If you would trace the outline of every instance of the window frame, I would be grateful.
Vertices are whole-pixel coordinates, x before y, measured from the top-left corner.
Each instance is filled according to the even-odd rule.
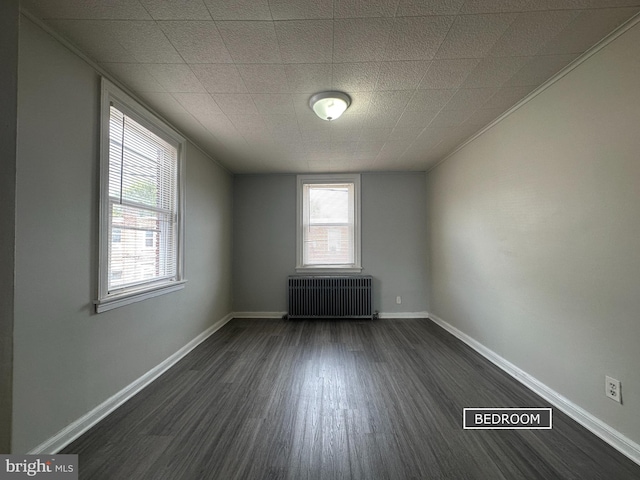
[[[129,304],[183,289],[186,282],[184,274],[184,211],[185,206],[184,169],[186,140],[172,128],[107,79],[102,76],[101,85],[100,135],[100,173],[98,255],[98,290],[95,305],[96,313],[100,313]],[[177,166],[176,225],[175,229],[176,241],[176,275],[169,279],[155,280],[120,289],[110,293],[108,289],[109,261],[109,236],[111,236],[109,186],[110,108],[112,104],[123,113],[142,126],[166,141],[175,145],[177,149]]]
[[[349,174],[323,174],[297,175],[296,225],[296,273],[315,273],[319,274],[332,273],[358,273],[362,272],[361,253],[361,174]],[[312,265],[305,264],[304,253],[304,203],[305,199],[304,190],[305,185],[312,184],[353,184],[354,209],[353,216],[353,228],[354,262],[350,264],[334,264]]]

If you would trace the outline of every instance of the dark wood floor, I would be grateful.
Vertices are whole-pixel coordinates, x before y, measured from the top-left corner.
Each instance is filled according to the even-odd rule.
[[[226,325],[155,382],[60,453],[79,453],[80,479],[155,479],[186,480],[215,479],[456,479],[640,479],[639,467],[554,408],[553,430],[462,430],[463,407],[546,407],[551,406],[427,319],[356,321],[300,321],[235,319]]]

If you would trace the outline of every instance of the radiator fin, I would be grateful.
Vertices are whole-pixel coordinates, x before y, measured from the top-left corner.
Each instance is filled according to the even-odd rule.
[[[372,318],[372,276],[289,276],[288,281],[288,318]]]

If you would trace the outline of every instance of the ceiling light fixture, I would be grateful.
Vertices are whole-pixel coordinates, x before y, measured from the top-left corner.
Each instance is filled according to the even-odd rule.
[[[331,121],[339,118],[350,105],[351,101],[350,97],[344,93],[336,91],[316,93],[310,99],[309,104],[313,111],[323,120]]]

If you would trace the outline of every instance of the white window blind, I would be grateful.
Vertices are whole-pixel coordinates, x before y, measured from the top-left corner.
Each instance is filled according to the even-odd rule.
[[[184,169],[186,141],[179,133],[111,82],[103,77],[101,107],[99,258],[98,265],[98,294],[95,303],[97,313],[180,290],[185,287],[184,268]]]
[[[108,188],[109,216],[107,293],[110,294],[155,282],[175,280],[178,274],[178,231],[177,227],[178,205],[178,147],[152,132],[111,104],[109,114],[109,147]]]

